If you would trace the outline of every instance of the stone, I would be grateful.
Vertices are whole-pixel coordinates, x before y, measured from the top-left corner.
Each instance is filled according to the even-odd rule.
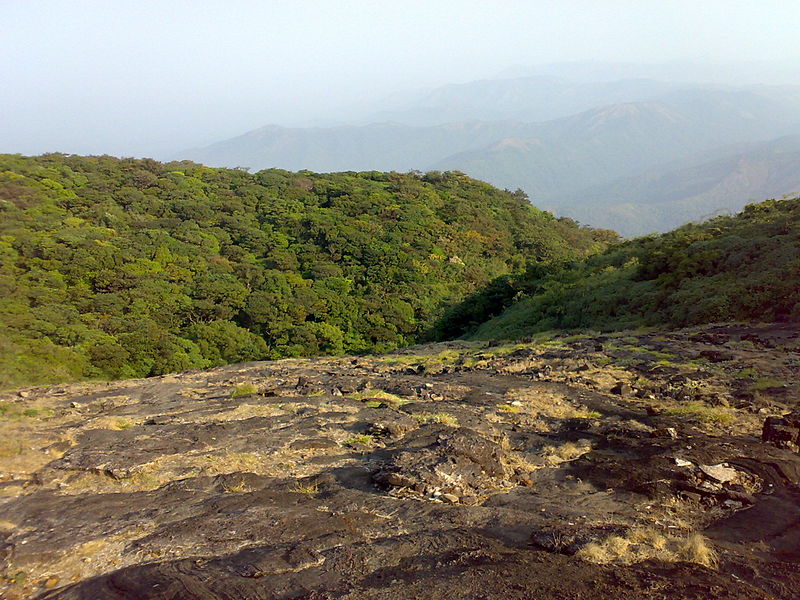
[[[730,402],[725,397],[719,396],[714,396],[707,401],[711,406],[730,407]]]
[[[678,434],[676,429],[672,427],[668,427],[666,428],[659,428],[652,431],[650,435],[655,438],[672,439],[678,439]]]
[[[721,349],[711,349],[707,350],[703,350],[699,352],[699,357],[705,358],[710,362],[725,362],[733,360],[736,358],[736,354],[730,351]]]
[[[399,438],[419,427],[419,423],[409,416],[403,415],[393,415],[392,417],[372,423],[368,430],[370,434],[380,437],[387,436]]]
[[[796,452],[800,449],[800,413],[796,412],[782,417],[767,417],[764,422],[762,430],[762,441],[780,448],[792,450]]]
[[[625,396],[630,394],[632,390],[631,386],[627,383],[623,382],[618,382],[611,388],[610,392],[621,396]]]
[[[732,481],[737,477],[738,473],[736,470],[723,463],[722,464],[712,465],[699,465],[699,469],[707,476],[720,483],[726,483]]]
[[[444,493],[440,495],[441,499],[451,504],[457,504],[460,500],[460,498],[456,495],[448,493]]]

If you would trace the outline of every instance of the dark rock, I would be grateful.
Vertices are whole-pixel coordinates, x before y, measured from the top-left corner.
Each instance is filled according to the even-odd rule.
[[[734,352],[722,349],[710,349],[708,350],[703,350],[699,352],[699,356],[708,360],[711,362],[724,362],[733,360],[737,357]]]
[[[458,496],[479,495],[506,479],[507,474],[503,462],[505,453],[501,445],[468,428],[449,428],[441,426],[434,431],[435,436],[422,429],[405,438],[404,449],[396,452],[387,464],[373,476],[373,480],[381,486],[412,488],[421,493],[430,493],[437,490]]]
[[[333,448],[337,446],[336,442],[327,438],[311,438],[309,439],[302,439],[291,443],[289,447],[294,450],[303,450],[322,449]]]
[[[610,392],[621,396],[625,396],[629,395],[632,391],[631,387],[628,383],[624,382],[618,382],[611,388]]]
[[[574,418],[568,418],[563,420],[560,425],[560,431],[588,431],[593,425],[595,420],[588,418],[580,418],[576,417]]]
[[[678,434],[676,429],[671,427],[667,427],[665,428],[661,428],[653,430],[650,435],[655,438],[674,439],[678,439]]]
[[[767,417],[764,422],[762,432],[762,441],[773,445],[777,447],[791,450],[796,452],[800,451],[800,412],[796,412],[782,417]]]
[[[387,436],[396,438],[400,438],[410,432],[419,428],[419,423],[409,416],[402,414],[392,414],[391,416],[373,423],[369,429],[369,433],[375,436],[382,437]]]

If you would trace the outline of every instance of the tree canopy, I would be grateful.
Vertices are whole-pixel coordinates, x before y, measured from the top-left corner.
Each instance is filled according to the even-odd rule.
[[[528,264],[548,264],[578,259],[603,249],[614,237],[533,208],[521,192],[502,191],[457,172],[401,173],[376,172],[321,174],[270,169],[251,174],[237,169],[214,169],[188,162],[162,164],[157,161],[49,154],[38,157],[0,156],[0,388],[88,378],[140,377],[242,361],[309,355],[384,351],[421,340],[446,310],[500,276],[524,270]]]
[[[515,338],[550,329],[596,329],[607,330],[641,326],[685,326],[724,321],[800,321],[800,199],[782,199],[747,205],[739,215],[719,217],[701,224],[691,223],[665,234],[648,236],[611,246],[603,252],[579,261],[529,265],[525,274],[510,278],[503,297],[508,299],[505,312],[466,333],[477,339]],[[460,306],[476,301],[473,296]]]

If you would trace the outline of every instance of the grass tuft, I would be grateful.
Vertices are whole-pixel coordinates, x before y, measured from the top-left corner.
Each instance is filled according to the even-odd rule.
[[[686,417],[705,423],[713,423],[723,425],[731,424],[736,421],[736,416],[735,411],[722,407],[711,407],[701,402],[688,402],[688,403],[666,409],[665,414],[673,416]]]
[[[230,397],[235,399],[236,398],[242,398],[254,395],[258,393],[258,388],[251,384],[243,384],[235,387],[231,392]]]
[[[319,485],[316,483],[306,484],[302,484],[298,481],[293,488],[292,491],[302,494],[310,496],[315,496],[319,491]]]
[[[580,549],[576,554],[580,559],[600,564],[630,564],[652,559],[668,562],[677,562],[682,561],[700,564],[708,568],[716,568],[718,561],[718,554],[709,544],[706,538],[698,533],[693,533],[684,538],[668,536],[653,528],[638,527],[631,529],[625,536],[613,535],[600,542],[592,542]]]
[[[456,417],[450,414],[441,412],[437,413],[424,412],[413,415],[413,418],[420,423],[438,423],[449,426],[458,426],[458,421]]]
[[[355,436],[344,441],[343,444],[347,446],[368,445],[372,444],[374,440],[374,436],[367,434],[360,434]]]

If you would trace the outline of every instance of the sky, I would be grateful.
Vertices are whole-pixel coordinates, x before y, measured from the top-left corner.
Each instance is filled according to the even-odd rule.
[[[0,152],[31,154],[55,152],[167,158],[188,147],[203,145],[269,124],[298,125],[342,119],[380,107],[382,99],[409,90],[494,77],[524,75],[544,65],[576,61],[673,65],[669,71],[654,69],[653,74],[689,72],[682,65],[706,64],[699,76],[785,83],[795,77],[800,85],[800,48],[796,36],[800,21],[800,3],[795,0],[495,0],[260,0],[0,0]]]

